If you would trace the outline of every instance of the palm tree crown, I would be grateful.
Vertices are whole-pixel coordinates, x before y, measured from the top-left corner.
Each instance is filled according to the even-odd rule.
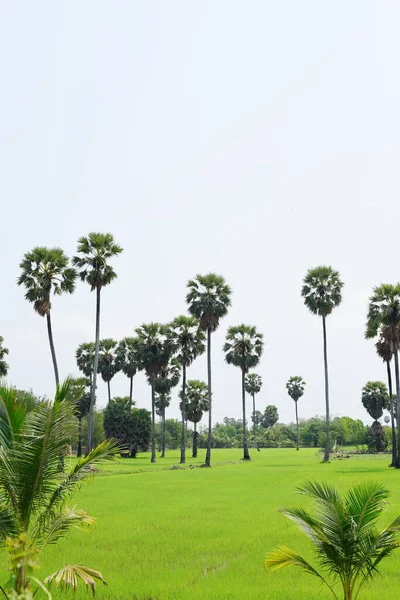
[[[86,237],[81,237],[78,241],[77,253],[81,256],[73,256],[73,263],[80,271],[80,277],[82,281],[87,281],[91,287],[91,290],[99,289],[111,283],[117,276],[113,268],[106,262],[123,251],[122,247],[115,243],[113,235],[109,233],[104,234],[92,232]]]
[[[384,336],[387,342],[391,342],[394,348],[398,349],[400,342],[400,285],[383,284],[373,289],[373,293],[369,300],[366,331],[366,338],[375,338],[379,333],[382,327],[385,331]]]
[[[135,338],[131,337],[125,337],[119,342],[117,350],[117,357],[116,357],[119,369],[129,378],[133,377],[137,374],[138,366],[135,357]]]
[[[205,382],[198,380],[188,380],[186,392],[186,416],[188,420],[194,423],[198,423],[201,419],[204,412],[208,411],[209,406],[208,401],[208,390],[207,385]],[[180,393],[180,397],[182,398],[182,393]],[[184,409],[182,405],[181,410]]]
[[[245,388],[247,393],[251,395],[256,394],[257,394],[261,391],[262,385],[262,380],[261,376],[255,373],[250,373],[246,375],[245,382]]]
[[[136,335],[135,350],[134,356],[139,369],[145,370],[149,377],[157,375],[163,367],[167,366],[173,355],[175,350],[175,345],[169,332],[168,326],[155,322],[144,324],[135,330]]]
[[[258,364],[263,351],[263,334],[257,332],[256,327],[242,324],[241,325],[229,327],[223,349],[225,353],[227,363],[241,368],[244,373],[248,373],[249,369],[254,368]]]
[[[189,291],[186,297],[189,308],[189,312],[200,321],[200,325],[203,330],[215,331],[218,327],[220,319],[226,315],[231,304],[231,289],[226,283],[224,278],[214,273],[210,273],[206,275],[197,275],[195,279],[189,281],[187,285]]]
[[[172,389],[178,385],[181,375],[181,369],[178,361],[175,357],[166,365],[162,366],[156,378],[155,383],[155,391],[159,394],[168,394]]]
[[[205,351],[205,335],[203,331],[200,327],[198,319],[192,316],[180,315],[169,324],[169,330],[177,349],[176,357],[180,364],[187,367],[191,365],[193,361]]]
[[[306,383],[301,376],[293,376],[289,378],[289,379],[286,385],[287,390],[290,397],[296,402],[297,402],[300,397],[304,394],[304,390]]]
[[[303,281],[302,294],[305,304],[310,311],[314,314],[325,317],[331,314],[332,310],[340,304],[342,300],[342,296],[341,292],[343,285],[338,272],[331,267],[327,266],[319,266],[308,271]]]
[[[3,346],[4,339],[1,335],[0,337],[0,377],[4,377],[7,375],[8,371],[8,364],[4,359],[5,356],[9,354],[9,349]]]
[[[109,383],[116,373],[120,370],[116,352],[117,348],[117,342],[113,339],[107,338],[100,340],[99,348],[99,371],[104,381]]]
[[[83,343],[77,348],[76,353],[76,360],[78,368],[85,376],[91,379],[93,374],[93,366],[94,358],[95,344],[91,342],[89,343]]]
[[[389,397],[387,387],[383,382],[377,381],[367,382],[362,391],[362,404],[370,416],[375,420],[377,420],[382,417],[383,413],[389,406]]]

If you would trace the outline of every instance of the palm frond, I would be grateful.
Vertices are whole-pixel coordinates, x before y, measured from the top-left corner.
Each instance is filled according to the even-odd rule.
[[[94,596],[96,589],[96,582],[100,582],[104,585],[108,585],[99,571],[80,565],[68,565],[46,577],[43,583],[50,586],[52,585],[66,589],[71,589],[75,592],[78,586],[78,582],[81,581],[87,588],[90,587]]]

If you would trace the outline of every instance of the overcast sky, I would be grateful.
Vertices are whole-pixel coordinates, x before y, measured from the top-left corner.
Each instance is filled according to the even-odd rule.
[[[368,419],[359,399],[365,381],[385,378],[385,370],[371,343],[364,340],[365,307],[373,285],[400,280],[398,240],[400,151],[399,4],[396,0],[287,1],[235,0],[109,0],[12,2],[1,0],[0,39],[1,80],[0,175],[2,280],[0,333],[9,349],[9,381],[17,387],[52,396],[53,374],[45,320],[35,314],[16,284],[21,256],[36,245],[61,246],[70,257],[75,253],[77,238],[92,231],[112,232],[125,251],[113,262],[119,278],[103,292],[101,336],[119,339],[133,333],[133,328],[149,321],[166,322],[185,311],[186,282],[198,273],[220,272],[233,289],[232,307],[213,339],[214,419],[241,415],[240,369],[224,364],[222,347],[228,325],[253,324],[265,335],[265,351],[258,369],[265,383],[257,399],[259,409],[276,403],[282,422],[294,419],[294,407],[284,388],[289,375],[303,375],[308,385],[299,405],[300,417],[324,414],[324,391],[321,319],[308,313],[300,295],[302,279],[308,268],[327,263],[339,270],[345,284],[342,304],[328,320],[328,344],[331,386],[331,412]],[[72,297],[55,298],[51,315],[61,377],[77,374],[75,351],[79,343],[94,340],[95,295],[81,282]],[[142,373],[134,380],[137,405],[150,408],[150,390]],[[187,377],[206,379],[206,355],[201,356],[190,369]],[[119,373],[111,383],[114,396],[128,394],[128,380]],[[99,405],[106,403],[106,385],[100,381]],[[175,392],[169,416],[179,416]]]

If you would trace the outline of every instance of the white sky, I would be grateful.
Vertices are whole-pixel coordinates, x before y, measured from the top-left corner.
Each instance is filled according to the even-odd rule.
[[[326,262],[339,270],[345,283],[343,304],[328,321],[332,413],[368,419],[360,401],[360,389],[368,379],[385,379],[385,368],[363,336],[366,305],[372,285],[400,280],[398,251],[400,128],[400,4],[394,0],[285,1],[187,0],[85,0],[23,2],[1,0],[0,39],[1,73],[0,196],[2,204],[2,283],[0,332],[10,350],[10,381],[20,388],[33,388],[37,394],[53,394],[53,375],[45,321],[35,314],[16,284],[21,256],[35,245],[60,246],[71,256],[75,251],[77,238],[92,231],[110,231],[126,251],[113,263],[120,278],[103,292],[101,336],[121,338],[145,321],[167,321],[185,311],[186,281],[198,273],[213,271],[223,274],[233,289],[233,306],[213,340],[214,419],[241,415],[240,371],[223,363],[222,346],[227,326],[243,322],[256,325],[265,335],[265,352],[258,370],[265,383],[257,405],[277,404],[282,422],[293,419],[294,408],[284,386],[289,376],[299,374],[307,380],[307,390],[299,405],[300,417],[324,413],[322,330],[320,320],[308,313],[299,294],[306,269]],[[53,304],[53,327],[61,376],[78,375],[74,357],[77,344],[94,339],[95,296],[80,282],[73,297],[57,298]],[[150,407],[150,391],[141,373],[135,383],[137,405]],[[119,373],[112,382],[113,395],[128,394],[128,380]],[[188,377],[206,379],[205,354],[192,367]],[[100,383],[99,405],[106,402],[106,384]],[[178,416],[176,393],[169,416]]]

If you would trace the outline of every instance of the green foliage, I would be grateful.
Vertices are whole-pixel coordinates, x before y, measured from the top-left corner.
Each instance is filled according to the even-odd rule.
[[[343,287],[343,283],[338,272],[328,266],[319,266],[308,271],[303,281],[302,294],[305,304],[310,311],[314,314],[325,317],[331,314],[332,310],[340,304],[342,300],[342,296],[341,292]]]
[[[92,232],[86,237],[81,237],[78,241],[77,256],[74,256],[72,260],[74,265],[79,270],[79,274],[82,281],[86,281],[90,286],[92,291],[108,285],[117,277],[117,274],[107,261],[123,252],[122,247],[115,243],[113,235],[109,233],[104,234]]]
[[[262,380],[261,376],[255,373],[250,373],[246,375],[245,382],[245,388],[247,393],[251,395],[256,394],[260,392],[262,387]]]
[[[400,516],[380,533],[375,525],[387,505],[388,492],[380,483],[368,482],[359,484],[350,489],[344,497],[340,496],[337,489],[328,484],[309,481],[297,489],[300,493],[312,499],[315,504],[315,511],[310,513],[302,508],[282,510],[288,518],[295,522],[313,544],[315,560],[319,570],[313,566],[299,554],[282,545],[268,555],[265,561],[265,568],[279,569],[283,567],[294,566],[315,577],[329,588],[334,598],[339,599],[334,586],[339,585],[342,589],[344,600],[355,600],[363,586],[378,573],[378,564],[400,546],[396,535],[400,529]]]
[[[383,411],[389,409],[389,398],[387,388],[385,384],[379,381],[375,381],[373,382],[369,382],[362,388],[362,403],[367,412],[375,421],[382,417]]]
[[[277,407],[273,405],[268,405],[265,409],[262,419],[261,424],[262,427],[266,429],[273,427],[278,421],[279,420],[279,416]]]
[[[244,373],[248,373],[249,369],[253,368],[258,365],[261,356],[263,351],[263,335],[257,332],[256,327],[242,324],[241,325],[229,327],[226,337],[226,341],[223,348],[225,355],[226,362],[233,365],[241,368]]]
[[[201,328],[205,331],[215,331],[218,327],[220,319],[227,315],[228,309],[231,304],[231,289],[226,283],[224,278],[214,273],[210,273],[206,275],[198,274],[195,279],[189,281],[187,285],[189,290],[186,297],[190,314],[199,320]]]
[[[94,410],[93,415],[94,428],[93,429],[93,445],[96,446],[103,442],[105,439],[105,435],[103,423],[104,419],[103,411]],[[87,437],[88,429],[88,416],[83,418],[82,425],[82,436],[84,440]]]
[[[131,337],[126,337],[120,341],[117,348],[116,355],[117,366],[118,370],[122,370],[125,375],[129,378],[133,377],[137,374],[138,366],[135,357],[135,338]]]
[[[169,394],[171,390],[179,384],[181,374],[181,370],[180,365],[177,359],[172,359],[170,362],[162,366],[159,371],[155,380],[155,391],[159,394]]]
[[[300,397],[304,394],[304,390],[306,383],[301,376],[293,376],[289,378],[289,379],[286,385],[287,390],[290,397],[296,402],[297,402]]]
[[[3,345],[4,341],[4,337],[0,336],[0,377],[6,377],[8,372],[9,365],[8,364],[4,359],[5,356],[9,354],[9,350]]]
[[[93,374],[94,363],[95,343],[83,343],[76,349],[76,360],[78,368],[87,378],[91,379]]]
[[[193,361],[205,351],[205,335],[201,328],[198,320],[193,316],[180,315],[171,322],[168,327],[169,334],[172,338],[173,344],[176,348],[176,357],[180,364],[187,367],[191,365]]]
[[[109,382],[120,369],[120,364],[117,358],[117,342],[110,338],[100,340],[99,347],[99,351],[98,370],[104,382]]]
[[[134,347],[134,356],[139,369],[145,370],[149,377],[156,376],[162,368],[167,366],[173,355],[175,350],[175,346],[170,336],[168,327],[159,323],[144,324],[140,327],[135,329],[136,336]]]
[[[182,402],[182,392],[180,392],[181,403],[180,404],[180,410],[185,413],[188,420],[195,424],[199,423],[202,419],[203,413],[208,411],[209,404],[208,401],[208,391],[207,384],[199,380],[188,380],[186,390],[186,413],[183,409]]]
[[[400,318],[400,284],[395,285],[385,284],[373,288],[373,293],[369,300],[367,317],[366,334],[366,338],[375,338],[380,332],[386,341],[391,345],[392,350],[399,348],[400,336],[399,332]]]
[[[147,450],[149,445],[151,429],[151,419],[149,411],[134,407],[130,410],[129,401],[129,397],[123,398],[116,398],[110,401],[104,411],[104,428],[106,436],[114,438],[119,442],[120,446],[128,448],[132,457],[136,456],[138,452],[143,452]]]

